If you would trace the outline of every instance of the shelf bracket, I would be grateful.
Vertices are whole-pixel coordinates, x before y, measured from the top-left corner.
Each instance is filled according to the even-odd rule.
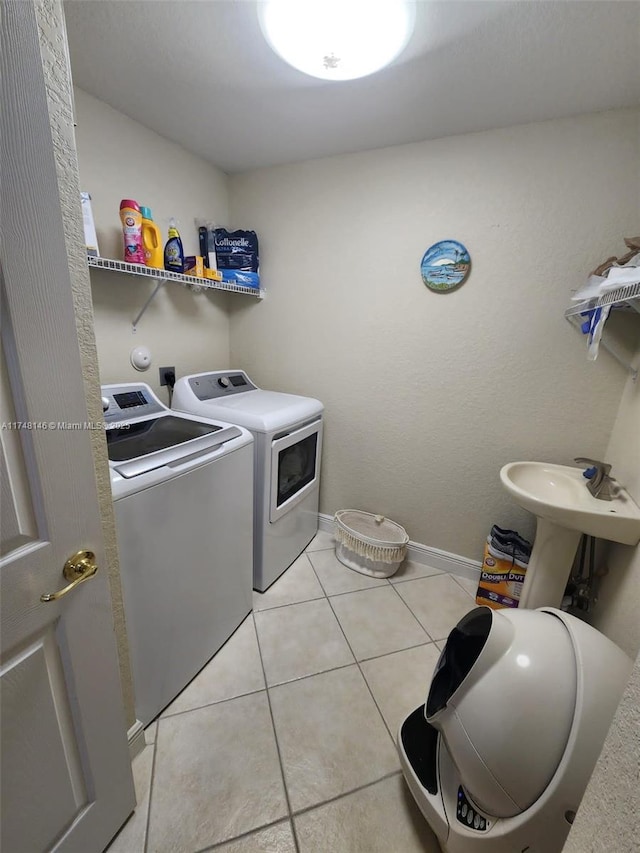
[[[628,360],[621,356],[617,349],[604,339],[604,334],[599,344],[609,352],[618,363],[622,365],[631,376],[633,382],[636,382],[638,377],[638,369],[633,366]],[[565,314],[566,319],[577,329],[581,331],[582,320],[578,314]]]
[[[142,308],[132,323],[132,331],[135,335],[137,331],[137,326],[142,317],[153,300],[162,287],[166,284],[167,278],[159,279],[154,289],[145,302]]]

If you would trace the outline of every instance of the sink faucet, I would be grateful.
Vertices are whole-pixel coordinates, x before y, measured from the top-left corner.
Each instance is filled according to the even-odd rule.
[[[602,500],[612,500],[620,489],[614,479],[609,476],[611,468],[610,464],[588,458],[578,457],[573,460],[579,464],[585,464],[595,469],[593,473],[589,476],[586,485],[591,494],[596,498]]]

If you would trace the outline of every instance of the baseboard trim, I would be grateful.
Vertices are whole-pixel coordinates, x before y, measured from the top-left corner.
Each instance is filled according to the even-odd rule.
[[[480,577],[481,562],[435,548],[423,544],[410,541],[407,548],[407,555],[408,559],[421,565],[428,565],[443,572],[478,581]],[[333,534],[334,526],[333,516],[319,513],[318,518],[319,530]]]
[[[318,526],[319,530],[330,533],[333,533],[334,529],[334,521],[333,516],[322,513],[318,513]]]
[[[408,558],[414,562],[423,565],[428,565],[448,573],[478,581],[481,573],[481,562],[472,560],[468,558],[418,543],[410,541],[408,545]]]
[[[143,724],[137,719],[133,726],[129,729],[127,733],[129,748],[130,759],[132,760],[146,747],[145,733]]]

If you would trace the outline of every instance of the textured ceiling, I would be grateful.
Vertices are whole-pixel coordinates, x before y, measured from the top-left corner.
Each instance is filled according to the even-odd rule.
[[[263,41],[254,0],[128,0],[66,0],[65,7],[74,81],[79,87],[230,173],[254,168],[631,105],[640,104],[640,2],[607,1],[439,2],[417,1],[416,31],[403,55],[388,68],[369,77],[341,83],[324,82],[302,74],[281,61]]]

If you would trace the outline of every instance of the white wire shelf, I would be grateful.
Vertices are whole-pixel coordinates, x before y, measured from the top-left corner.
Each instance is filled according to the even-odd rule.
[[[597,297],[577,302],[565,310],[565,318],[576,328],[581,329],[581,322],[580,314],[601,307],[608,306],[612,309],[623,309],[640,313],[640,283],[622,285],[610,290]],[[631,375],[634,382],[638,379],[638,369],[629,363],[628,359],[622,356],[611,342],[602,337],[601,344]]]
[[[570,317],[595,308],[600,307],[609,306],[613,308],[626,308],[633,309],[640,313],[640,283],[629,284],[614,288],[604,293],[600,296],[575,303],[565,311],[565,316]]]
[[[171,281],[194,290],[215,290],[243,294],[259,299],[264,298],[264,289],[248,287],[229,282],[219,281],[192,276],[165,270],[102,257],[87,256],[89,268],[96,268],[155,280],[157,284],[155,288],[132,323],[134,333],[141,318],[159,291],[167,281]]]

